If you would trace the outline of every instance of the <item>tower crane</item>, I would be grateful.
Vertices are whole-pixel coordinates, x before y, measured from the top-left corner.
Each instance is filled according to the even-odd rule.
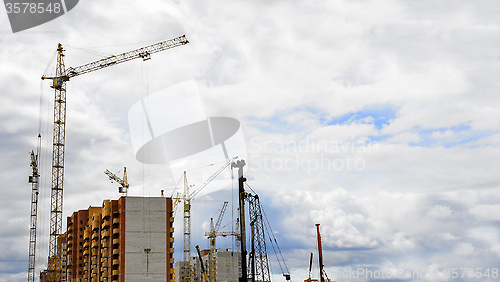
[[[228,202],[224,202],[223,206],[220,213],[215,225],[214,225],[212,217],[211,219],[211,228],[209,232],[205,232],[205,236],[209,237],[210,245],[210,261],[209,259],[210,265],[209,269],[210,271],[210,282],[216,282],[217,263],[216,262],[216,237],[219,236],[225,237],[228,236],[238,236],[238,232],[217,232],[220,227],[222,220],[224,214],[228,204]]]
[[[37,215],[38,195],[39,195],[38,188],[39,179],[38,166],[38,156],[32,150],[30,154],[31,158],[30,166],[32,167],[32,174],[29,178],[29,182],[32,186],[31,205],[30,230],[29,256],[28,277],[29,282],[35,282],[35,263],[36,241]]]
[[[135,59],[140,58],[147,60],[151,59],[151,54],[159,52],[189,43],[184,35],[179,37],[120,54],[111,56],[100,60],[76,67],[65,68],[64,58],[65,56],[63,47],[59,42],[57,50],[57,59],[55,76],[42,76],[41,80],[51,79],[52,83],[51,87],[55,89],[54,115],[53,142],[52,165],[51,202],[50,227],[49,258],[48,269],[49,281],[55,281],[59,280],[59,271],[54,268],[59,259],[57,256],[57,239],[62,233],[63,188],[64,172],[65,142],[66,114],[66,84],[71,78]]]
[[[122,186],[118,188],[120,193],[127,195],[129,186],[128,182],[127,177],[126,167],[124,167],[123,178],[119,178],[118,176],[111,172],[107,169],[106,170],[104,173],[108,176],[110,180],[113,180]]]
[[[184,277],[184,282],[191,282],[191,274],[189,263],[191,247],[191,218],[190,214],[191,204],[191,200],[213,180],[226,168],[235,160],[239,157],[235,156],[229,160],[213,174],[202,184],[198,187],[191,191],[191,185],[188,185],[186,171],[184,171],[184,191],[182,195],[177,194],[177,197],[174,198],[173,207],[174,211],[182,199],[184,203],[183,214],[183,228],[184,234],[183,238],[184,242],[183,256],[184,266],[186,277]]]

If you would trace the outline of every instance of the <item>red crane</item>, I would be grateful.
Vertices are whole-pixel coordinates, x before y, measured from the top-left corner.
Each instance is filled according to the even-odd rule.
[[[315,224],[317,228],[317,238],[318,244],[319,260],[320,276],[320,280],[321,282],[325,282],[324,276],[323,272],[324,273],[323,267],[324,267],[323,262],[322,247],[321,240],[320,229],[319,228],[320,224]]]

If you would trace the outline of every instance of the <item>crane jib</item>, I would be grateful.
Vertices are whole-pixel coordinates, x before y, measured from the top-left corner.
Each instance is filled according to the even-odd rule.
[[[155,53],[179,46],[189,43],[189,42],[184,35],[177,38],[172,39],[134,50],[117,55],[115,55],[93,62],[80,66],[75,68],[71,67],[66,70],[64,76],[69,78],[73,77],[111,66],[117,64],[131,60],[139,58],[146,60],[150,59],[151,54]]]

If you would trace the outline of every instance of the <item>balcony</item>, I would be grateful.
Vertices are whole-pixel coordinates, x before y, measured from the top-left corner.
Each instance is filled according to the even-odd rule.
[[[106,271],[102,273],[103,278],[104,277],[108,277],[109,276],[109,272]]]
[[[113,255],[118,255],[120,252],[120,250],[118,249],[113,249],[113,253],[112,251]]]
[[[109,218],[110,214],[111,214],[110,211],[111,213],[110,207],[104,207],[102,211],[102,217],[103,219],[108,218]]]
[[[96,248],[99,247],[99,242],[97,241],[92,241],[92,245],[91,246],[92,248]]]
[[[110,221],[109,220],[105,220],[101,226],[102,229],[104,229],[110,226]]]
[[[93,234],[92,232],[92,240],[97,240],[99,237],[99,233],[98,232],[94,232]]]
[[[120,222],[120,218],[114,218],[113,220],[113,224],[119,224]]]
[[[102,252],[101,255],[103,257],[108,257],[109,256],[109,252],[105,251],[107,252]]]
[[[119,265],[119,259],[114,259],[113,261],[113,265]]]
[[[118,245],[120,243],[120,239],[116,238],[118,239],[113,239],[113,245]]]
[[[112,275],[119,275],[119,270],[113,270],[112,273]]]
[[[120,233],[120,228],[114,228],[113,231],[113,235],[116,235]]]
[[[89,250],[84,250],[83,253],[84,256],[88,256],[90,254]]]
[[[109,231],[103,231],[102,233],[101,231],[101,236],[102,238],[109,237]]]

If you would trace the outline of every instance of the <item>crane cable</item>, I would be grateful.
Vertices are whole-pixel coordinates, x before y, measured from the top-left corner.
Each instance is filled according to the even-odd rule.
[[[105,53],[97,51],[84,48],[72,46],[67,44],[64,44],[65,47],[69,47],[76,50],[88,53],[94,55],[104,58],[106,58],[112,56],[113,56],[113,54]]]
[[[42,204],[38,207],[37,218],[37,228],[36,235],[42,235],[35,238],[40,242],[36,244],[35,267],[38,269],[45,269],[42,265],[46,262],[43,258],[47,254],[42,252],[46,251],[44,247],[47,243],[45,234],[46,218],[44,215],[47,208],[45,199],[47,194],[47,187],[46,183],[47,179],[47,173],[45,173],[48,165],[49,155],[48,157],[49,151],[44,149],[44,147],[49,147],[50,138],[42,138],[46,135],[49,136],[49,127],[50,123],[46,121],[50,118],[49,117],[51,112],[46,110],[51,99],[44,99],[45,94],[43,81],[40,81],[39,117],[38,132],[38,145],[37,150],[39,178],[38,180],[39,188],[38,202]],[[44,74],[47,74],[52,67],[52,70],[55,63],[55,56],[58,52],[54,52],[52,57],[47,65]]]
[[[143,217],[145,212],[145,207],[146,185],[148,190],[148,229],[145,228],[146,223],[147,222],[143,221],[143,230],[148,230],[149,236],[149,247],[150,249],[152,244],[152,240],[151,209],[151,168],[149,164],[149,160],[146,160],[146,163],[143,163],[142,167],[143,195]],[[147,102],[142,105],[146,108],[142,109],[146,112],[149,112],[149,101],[148,97],[149,91],[149,66],[147,61],[143,61],[141,65],[142,71],[142,81],[141,81],[143,97],[142,100]],[[144,122],[142,122],[143,139],[146,136],[144,128]],[[145,154],[149,157],[149,151]],[[146,182],[146,176],[149,179]]]

